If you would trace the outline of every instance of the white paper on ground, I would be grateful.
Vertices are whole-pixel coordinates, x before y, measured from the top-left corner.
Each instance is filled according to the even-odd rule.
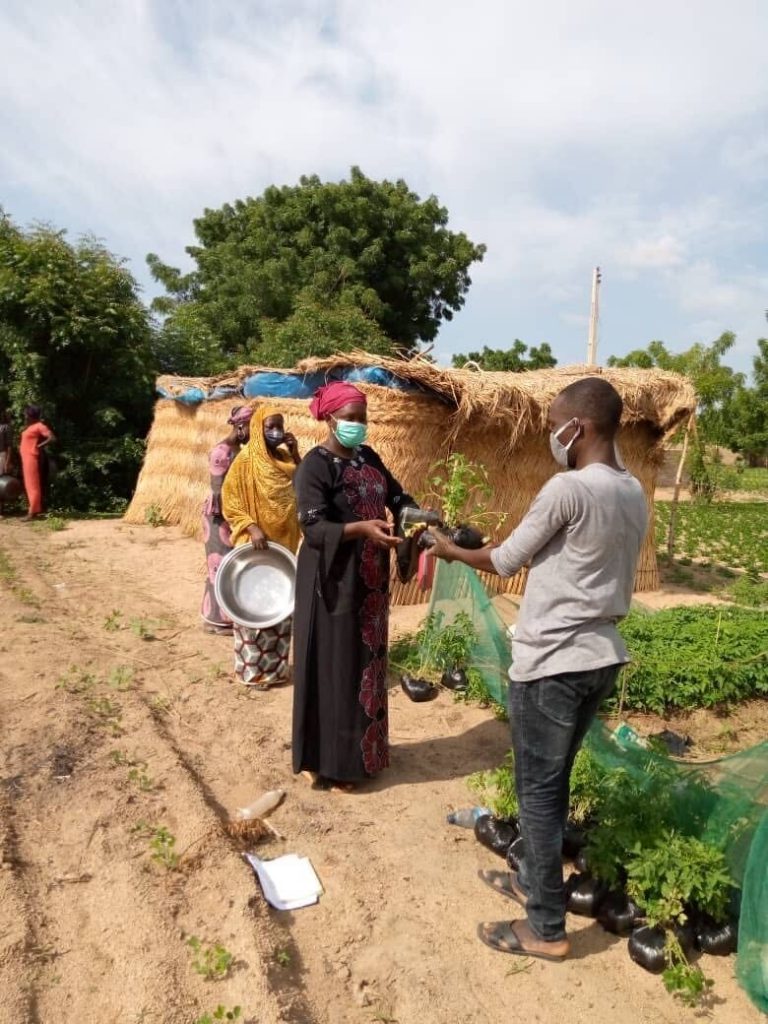
[[[267,861],[261,859],[250,853],[244,853],[245,857],[251,865],[259,878],[266,900],[275,908],[281,910],[292,910],[315,904],[322,893],[322,886],[308,858],[293,854],[289,854]]]

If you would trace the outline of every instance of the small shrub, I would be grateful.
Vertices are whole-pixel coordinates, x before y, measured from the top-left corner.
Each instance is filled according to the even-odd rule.
[[[195,1024],[214,1024],[218,1021],[232,1021],[239,1020],[243,1014],[240,1006],[236,1006],[230,1010],[226,1009],[223,1005],[219,1005],[213,1013],[205,1013],[195,1021]]]
[[[277,964],[284,968],[289,966],[292,962],[292,956],[289,950],[285,948],[279,948],[275,950],[274,958]]]
[[[131,632],[142,640],[150,641],[155,639],[155,637],[151,623],[147,620],[139,619],[132,619],[130,625]]]
[[[146,772],[146,763],[135,767],[131,768],[128,774],[128,779],[137,785],[142,792],[151,792],[156,788],[155,783],[151,776]]]
[[[129,690],[132,685],[134,677],[134,671],[130,666],[120,665],[112,669],[106,681],[108,686],[113,690],[124,691]]]
[[[477,795],[481,804],[488,807],[495,817],[506,820],[517,816],[519,812],[514,775],[514,755],[510,751],[501,766],[495,769],[475,773],[469,777],[468,784],[471,791]]]
[[[225,978],[228,974],[234,962],[234,956],[219,942],[209,944],[203,943],[197,936],[192,936],[186,941],[193,953],[192,964],[195,971],[207,980],[217,980]]]
[[[60,689],[72,695],[79,695],[88,692],[94,688],[97,682],[96,677],[91,673],[71,665],[65,676],[60,677],[56,685],[56,689]]]
[[[67,529],[69,525],[69,521],[61,516],[53,515],[49,515],[39,520],[34,523],[34,527],[38,530],[43,530],[51,532],[59,532]]]
[[[122,624],[121,621],[122,616],[120,611],[115,609],[106,618],[103,625],[104,629],[109,632],[115,632],[119,630]]]
[[[150,841],[151,859],[170,871],[177,869],[179,864],[179,856],[174,849],[177,840],[164,825],[155,828]]]
[[[154,528],[165,526],[167,524],[160,508],[157,504],[150,504],[145,511],[145,520],[146,524]]]

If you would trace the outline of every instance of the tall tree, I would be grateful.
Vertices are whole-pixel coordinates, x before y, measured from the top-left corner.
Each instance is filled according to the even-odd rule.
[[[734,451],[742,453],[750,464],[755,465],[761,464],[768,465],[768,339],[762,338],[757,341],[758,353],[753,359],[753,387],[741,387],[736,390],[724,409],[724,419],[728,445]]]
[[[723,364],[722,359],[735,343],[735,335],[731,332],[725,332],[709,345],[698,343],[681,352],[670,352],[662,341],[652,341],[646,349],[637,349],[622,357],[611,356],[607,362],[609,366],[622,367],[656,368],[676,372],[688,377],[694,386],[699,399],[698,416],[700,434],[708,443],[727,444],[728,433],[724,411],[734,395],[744,384],[744,375]]]
[[[412,352],[420,342],[434,339],[440,325],[462,307],[470,284],[469,267],[483,258],[486,246],[473,244],[465,234],[448,230],[448,212],[433,195],[423,201],[403,182],[373,181],[353,167],[348,181],[325,183],[316,176],[302,177],[296,186],[270,187],[259,197],[236,201],[217,210],[207,210],[194,223],[198,244],[187,248],[197,267],[186,276],[151,253],[147,258],[152,274],[168,291],[153,307],[172,322],[182,308],[191,304],[217,340],[226,358],[269,362],[275,326],[293,321],[289,351],[300,357],[313,338],[313,321],[338,314],[348,324],[352,306],[366,319],[360,322],[365,337],[376,337],[392,352]]]
[[[517,338],[510,349],[494,349],[484,346],[481,352],[471,352],[467,354],[457,354],[452,357],[452,366],[460,368],[468,362],[476,363],[482,370],[516,372],[554,367],[557,362],[548,343],[543,343],[539,346],[533,346],[528,351],[528,346]]]
[[[61,442],[66,464],[57,485],[60,498],[77,507],[107,507],[112,500],[129,496],[143,451],[141,440],[149,424],[154,369],[149,314],[139,298],[137,284],[122,262],[95,239],[87,237],[70,244],[63,232],[44,226],[23,232],[0,210],[0,389],[19,418],[24,405],[33,402],[42,405]]]

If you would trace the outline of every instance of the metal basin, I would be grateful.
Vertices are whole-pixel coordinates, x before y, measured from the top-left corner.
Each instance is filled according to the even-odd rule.
[[[0,475],[0,502],[9,502],[14,500],[20,496],[22,492],[22,485],[20,480],[14,476],[6,475]]]
[[[216,575],[215,590],[217,601],[222,609],[236,624],[253,629],[270,628],[293,614],[295,595],[296,558],[287,548],[269,541],[267,550],[255,550],[251,544],[240,545],[227,554],[220,564]]]

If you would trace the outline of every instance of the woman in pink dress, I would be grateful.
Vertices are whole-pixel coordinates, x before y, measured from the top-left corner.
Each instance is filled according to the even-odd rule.
[[[206,556],[206,581],[202,603],[201,614],[206,632],[232,634],[232,624],[218,605],[215,594],[215,577],[222,559],[231,549],[230,528],[222,514],[221,491],[225,476],[239,450],[249,440],[249,422],[254,410],[246,405],[233,408],[228,421],[231,427],[230,433],[209,452],[210,492],[203,507],[203,534]]]

